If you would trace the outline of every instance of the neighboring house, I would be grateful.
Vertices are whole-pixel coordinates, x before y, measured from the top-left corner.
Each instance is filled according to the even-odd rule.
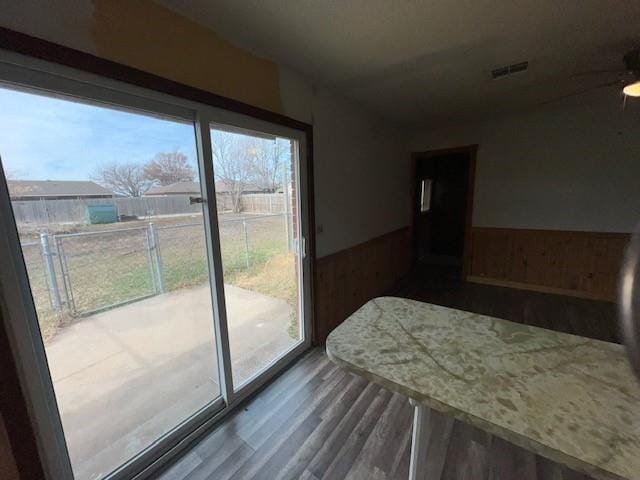
[[[111,198],[115,196],[113,192],[91,181],[23,180],[8,180],[8,185],[11,201],[75,199],[88,199]]]
[[[199,182],[181,181],[169,185],[152,187],[143,196],[162,196],[185,195],[200,195],[201,191]]]

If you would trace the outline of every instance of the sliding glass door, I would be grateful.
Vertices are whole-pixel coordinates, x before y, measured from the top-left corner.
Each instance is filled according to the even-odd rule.
[[[5,178],[0,179],[2,220],[7,238],[7,258],[22,258],[15,265],[15,276],[25,279],[15,302],[11,328],[22,346],[19,352],[42,381],[27,385],[27,392],[40,418],[42,434],[58,440],[57,450],[41,438],[42,445],[61,466],[54,476],[79,480],[127,477],[166,454],[179,441],[218,418],[309,346],[309,291],[304,236],[307,228],[305,191],[304,133],[194,103],[118,85],[80,81],[37,69],[0,63],[0,157]],[[2,276],[3,295],[16,286]]]
[[[302,283],[299,205],[296,187],[298,180],[298,144],[295,140],[265,133],[234,128],[228,125],[212,124],[210,130],[215,179],[226,308],[234,389],[237,390],[283,355],[303,341],[301,290]]]
[[[187,196],[151,196],[152,192],[178,180],[198,193],[196,146],[193,122],[151,116],[129,109],[120,109],[2,88],[0,92],[0,120],[2,161],[33,298],[74,475],[77,480],[101,478],[144,450],[193,414],[220,397],[220,393],[202,204],[190,205]]]

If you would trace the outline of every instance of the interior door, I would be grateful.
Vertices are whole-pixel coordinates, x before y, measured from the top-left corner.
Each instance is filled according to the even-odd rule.
[[[454,153],[425,158],[418,158],[417,163],[416,174],[419,203],[416,213],[416,246],[419,260],[423,263],[430,263],[450,265],[460,265],[463,257],[469,174],[469,155],[465,153]]]

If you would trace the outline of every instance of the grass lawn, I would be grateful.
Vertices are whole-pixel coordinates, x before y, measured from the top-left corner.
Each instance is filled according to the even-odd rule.
[[[256,264],[249,270],[238,271],[229,282],[236,286],[284,300],[291,306],[291,315],[288,333],[294,339],[299,339],[300,337],[297,307],[298,303],[298,290],[295,259],[294,255],[289,253],[278,253],[269,258],[263,264]]]

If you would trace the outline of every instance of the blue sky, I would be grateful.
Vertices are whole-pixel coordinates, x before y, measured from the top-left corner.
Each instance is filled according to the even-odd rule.
[[[151,159],[156,153],[178,150],[187,155],[195,168],[196,163],[195,140],[193,126],[153,117],[10,90],[0,87],[0,154],[4,168],[14,179],[51,180],[86,180],[102,164],[110,162],[130,162],[143,163]]]

